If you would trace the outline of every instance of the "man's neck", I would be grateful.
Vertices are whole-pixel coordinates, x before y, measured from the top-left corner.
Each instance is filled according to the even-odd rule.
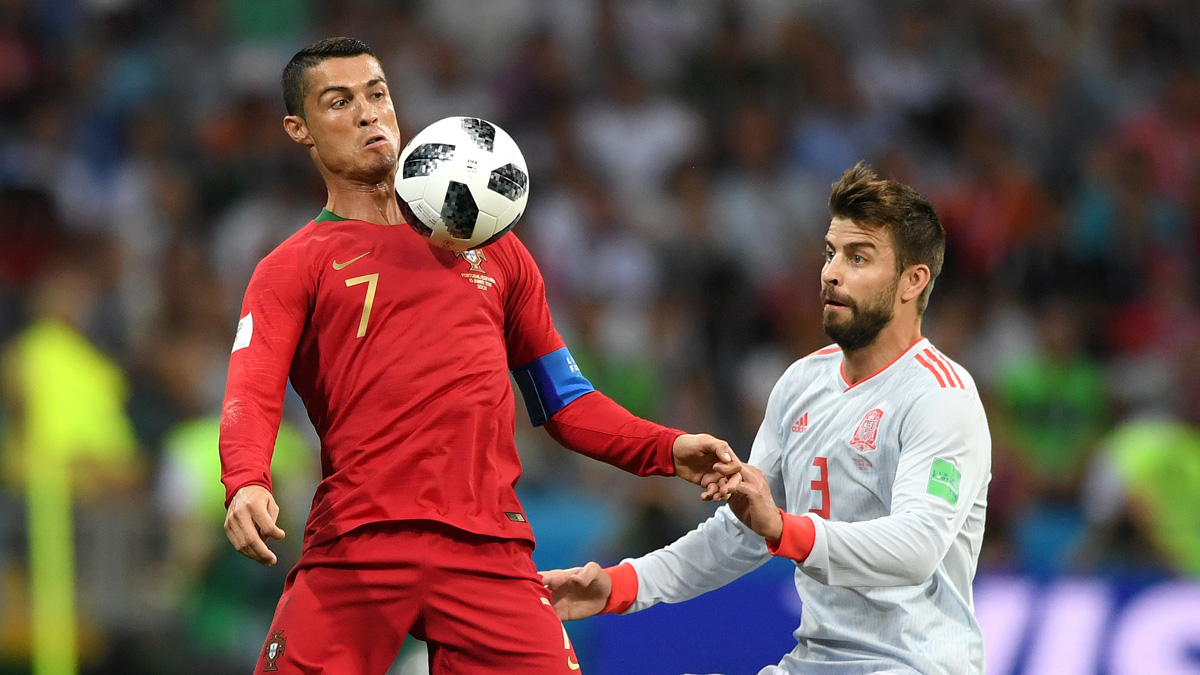
[[[874,342],[868,346],[854,351],[843,351],[842,374],[850,385],[854,385],[876,374],[892,363],[917,342],[921,339],[920,318],[915,322],[902,326],[893,321],[881,331]]]
[[[397,203],[397,197],[391,181],[370,185],[342,180],[327,180],[328,196],[325,208],[340,217],[351,220],[357,220],[385,225],[395,225],[405,222]]]

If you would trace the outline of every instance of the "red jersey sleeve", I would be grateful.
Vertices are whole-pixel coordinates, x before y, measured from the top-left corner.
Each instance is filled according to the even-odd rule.
[[[505,323],[505,339],[509,369],[514,370],[565,346],[553,323],[546,298],[544,280],[530,253],[515,235],[511,233],[497,242],[509,245],[513,254],[509,273],[511,277],[504,303]]]
[[[279,427],[290,366],[308,317],[315,291],[312,270],[301,255],[304,250],[288,241],[263,259],[257,266],[246,291],[231,358],[221,418],[219,443],[223,482],[226,490],[226,506],[237,491],[248,485],[259,485],[271,489],[270,462]]]
[[[545,425],[546,430],[559,443],[580,453],[638,475],[675,475],[673,448],[675,439],[685,432],[659,425],[634,415],[599,391],[581,396],[556,413]]]
[[[600,392],[592,392],[580,396],[552,414],[544,426],[554,439],[567,448],[638,475],[674,475],[673,445],[676,438],[684,432],[659,425],[635,416]],[[531,255],[516,237],[510,234],[501,241],[513,247],[515,261],[505,306],[505,334],[510,369],[518,369],[565,346],[554,326],[546,300],[544,281]]]

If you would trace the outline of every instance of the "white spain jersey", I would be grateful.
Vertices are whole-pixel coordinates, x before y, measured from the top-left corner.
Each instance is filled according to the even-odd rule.
[[[966,371],[921,339],[881,372],[851,387],[841,374],[842,353],[833,346],[795,362],[779,380],[772,393],[749,462],[765,471],[774,499],[790,513],[807,515],[815,524],[815,544],[807,559],[797,564],[795,582],[803,607],[796,648],[767,672],[801,675],[860,675],[879,673],[935,675],[982,675],[984,668],[982,635],[973,613],[972,586],[984,530],[987,485],[990,479],[991,443],[986,418],[975,384]],[[638,573],[639,591],[631,612],[662,602],[680,602],[719,587],[764,564],[770,557],[763,539],[741,524],[726,505],[700,526],[671,545],[630,562]]]

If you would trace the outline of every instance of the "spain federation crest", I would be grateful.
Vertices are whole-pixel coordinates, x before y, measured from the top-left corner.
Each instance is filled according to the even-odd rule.
[[[875,450],[877,446],[877,438],[879,425],[883,412],[881,409],[877,408],[868,412],[864,417],[856,429],[850,442],[850,445],[859,451]]]

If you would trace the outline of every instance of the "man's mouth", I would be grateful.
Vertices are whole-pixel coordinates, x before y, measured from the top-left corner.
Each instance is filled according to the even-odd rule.
[[[848,303],[837,299],[829,295],[822,294],[822,299],[825,306],[830,307],[847,307]]]
[[[386,142],[386,137],[382,135],[376,135],[367,139],[363,147],[369,147],[377,143]]]

